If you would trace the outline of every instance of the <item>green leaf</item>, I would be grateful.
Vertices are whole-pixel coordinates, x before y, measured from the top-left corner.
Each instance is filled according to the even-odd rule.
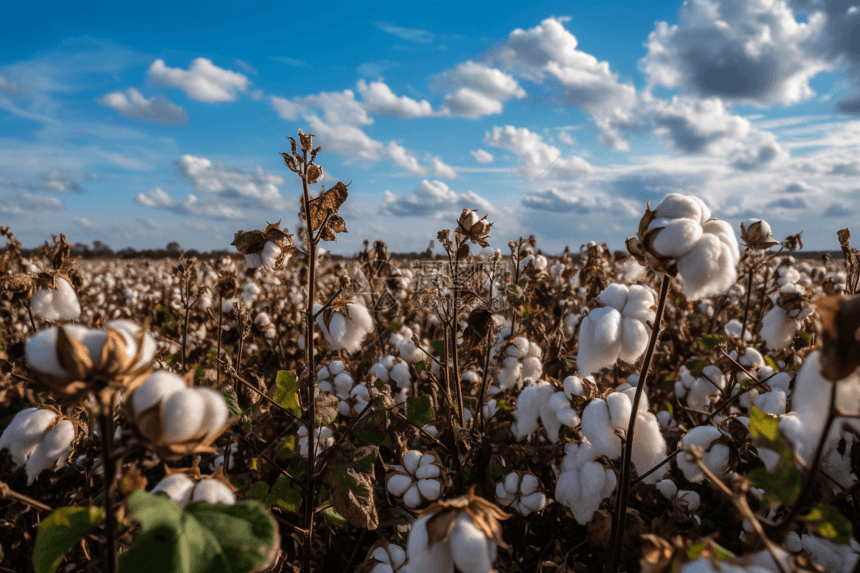
[[[380,380],[376,380],[375,385],[376,389],[381,392],[385,392],[386,387],[385,383]]]
[[[349,474],[347,468],[344,466],[336,466],[333,470],[333,474],[338,484],[342,490],[347,490],[353,493],[357,497],[367,497],[369,493],[367,489],[359,484],[354,477]]]
[[[712,334],[699,339],[698,338],[698,342],[702,348],[709,350],[726,341],[724,336]]]
[[[262,481],[258,481],[253,484],[252,485],[247,493],[247,498],[263,503],[265,500],[268,493],[269,493],[270,487],[266,482]]]
[[[168,571],[175,573],[243,573],[264,567],[269,561],[278,539],[277,524],[261,504],[251,501],[231,506],[201,502],[190,504],[183,512],[168,496],[135,490],[128,499],[132,517],[141,523],[141,530],[132,546],[120,556],[120,572],[125,573],[140,573],[156,571]]]
[[[325,518],[330,522],[338,526],[342,527],[346,527],[348,524],[346,519],[342,516],[332,507],[328,507],[322,511]]]
[[[819,504],[812,509],[809,514],[803,518],[813,524],[821,536],[835,543],[844,544],[848,542],[852,534],[852,528],[851,524],[834,506],[827,504]]]
[[[295,376],[291,371],[282,371],[277,372],[276,383],[276,390],[274,394],[274,400],[280,405],[297,416],[301,416],[302,412],[298,400],[298,384]]]
[[[77,543],[82,539],[86,532],[100,524],[104,518],[103,510],[96,506],[71,506],[57,509],[41,522],[37,532],[33,555],[33,566],[36,573],[54,573],[62,561],[63,556]]]
[[[521,288],[525,288],[525,287],[527,283],[527,279],[522,279],[516,284]]]
[[[278,458],[282,460],[292,458],[296,456],[297,439],[295,435],[288,436],[279,442],[276,447]]]
[[[200,365],[196,365],[195,368],[195,381],[198,381],[203,378],[205,374],[204,370]]]
[[[426,365],[424,361],[419,361],[415,366],[416,371],[419,375],[420,374],[426,369]]]
[[[393,444],[391,436],[389,433],[386,433],[382,442],[378,443],[380,447],[385,447],[389,449],[393,450]]]
[[[232,387],[226,387],[221,390],[229,409],[231,416],[241,415],[241,411],[239,410],[234,391]]]
[[[805,331],[800,333],[800,336],[803,341],[805,345],[809,345],[811,341],[812,336],[811,333]]]
[[[442,340],[435,340],[430,343],[432,348],[433,348],[439,352],[443,352],[444,350],[444,341]]]
[[[672,403],[668,400],[664,401],[664,403],[671,417],[675,416],[674,415],[674,409]]]
[[[435,412],[431,405],[430,398],[426,396],[422,397],[407,397],[407,418],[410,423],[420,428],[432,421],[435,417]]]
[[[472,477],[472,471],[471,467],[465,465],[462,469],[462,482],[467,485],[470,481]]]
[[[286,477],[282,475],[271,489],[271,492],[266,496],[265,503],[269,507],[276,505],[288,511],[298,514],[302,503],[301,487],[293,483]]]
[[[704,369],[706,366],[711,365],[711,361],[707,359],[702,359],[700,360],[694,360],[689,363],[688,367],[690,371],[695,371]]]
[[[208,352],[207,353],[207,361],[209,364],[213,364],[216,362],[217,358],[217,352],[216,348],[210,348]]]
[[[765,438],[771,442],[775,442],[779,440],[778,424],[778,420],[775,416],[771,416],[754,406],[750,410],[750,431],[754,439]]]
[[[706,548],[710,549],[713,555],[718,561],[722,561],[735,558],[737,556],[729,550],[712,541],[704,542],[703,540],[690,545],[687,549],[687,555],[688,559],[693,560],[701,556],[701,555]]]
[[[355,462],[356,469],[363,473],[370,473],[373,469],[375,462],[376,458],[375,454],[372,453],[367,456]]]
[[[778,366],[772,358],[766,355],[765,359],[766,363],[774,370],[779,370]]]
[[[405,321],[409,321],[413,319],[416,315],[417,314],[415,310],[413,310],[409,312],[405,320]]]
[[[176,352],[178,353],[167,355],[165,358],[165,364],[170,365],[181,361],[181,352]]]
[[[398,323],[394,322],[392,322],[386,327],[386,331],[389,333],[393,333],[397,332],[401,329],[402,325]]]
[[[365,442],[372,445],[377,445],[383,438],[383,433],[373,430],[364,430],[361,435],[361,439]]]

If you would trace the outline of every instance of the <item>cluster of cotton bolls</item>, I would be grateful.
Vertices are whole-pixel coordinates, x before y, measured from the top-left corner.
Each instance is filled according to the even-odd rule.
[[[575,408],[571,404],[572,396],[585,396],[585,390],[581,379],[575,376],[569,376],[563,381],[563,390],[558,390],[546,381],[528,385],[520,393],[514,413],[516,420],[512,427],[513,434],[519,441],[536,431],[539,419],[544,427],[548,437],[553,444],[559,440],[559,432],[563,424],[574,430],[580,423],[580,418]]]
[[[434,453],[423,453],[413,450],[407,450],[401,457],[401,464],[394,465],[386,477],[386,488],[393,495],[401,499],[407,508],[414,509],[429,501],[438,500],[446,484],[446,472],[438,455]]]
[[[260,311],[254,319],[255,325],[262,330],[266,339],[271,340],[277,338],[277,331],[268,314]]]
[[[615,472],[598,461],[601,456],[590,442],[586,440],[578,444],[571,442],[564,445],[565,454],[557,478],[554,498],[569,509],[578,523],[583,526],[589,523],[602,502],[610,496],[615,489],[617,482]]]
[[[343,362],[339,360],[333,360],[326,366],[321,367],[317,374],[319,392],[327,392],[335,395],[340,399],[339,410],[340,414],[346,417],[351,417],[364,411],[371,400],[371,394],[365,384],[356,384],[351,374],[345,370]],[[376,388],[373,389],[376,394]]]
[[[530,343],[527,338],[520,336],[508,340],[511,334],[511,328],[507,326],[501,329],[491,350],[491,364],[500,364],[500,369],[497,376],[498,390],[505,391],[515,388],[520,389],[525,382],[536,382],[541,376],[543,369],[543,365],[541,361],[542,351],[538,343]]]
[[[691,410],[702,412],[707,412],[715,401],[720,398],[727,388],[727,381],[720,368],[715,365],[708,365],[703,368],[699,377],[694,377],[686,366],[682,366],[680,370],[680,378],[674,385],[676,396],[680,399],[684,399]]]
[[[715,426],[704,425],[693,428],[683,436],[678,447],[683,450],[676,458],[678,467],[682,472],[687,480],[693,483],[702,482],[705,478],[705,474],[696,462],[695,452],[699,452],[702,456],[702,462],[716,477],[722,479],[729,475],[730,448],[728,435]]]
[[[694,512],[699,508],[701,501],[699,494],[697,492],[688,490],[678,490],[677,486],[673,480],[669,479],[665,479],[656,483],[657,490],[667,499],[685,504],[689,511]],[[698,516],[694,516],[698,520]]]
[[[28,481],[31,485],[43,470],[52,470],[65,464],[72,452],[76,434],[76,427],[70,420],[62,418],[55,410],[43,408],[28,408],[17,413],[0,437],[0,450],[8,449],[16,466],[24,466]]]
[[[314,448],[316,455],[334,445],[335,440],[333,430],[328,426],[322,426],[314,430]],[[297,434],[300,454],[303,458],[308,456],[309,446],[308,432],[307,427],[303,425],[299,428]]]
[[[385,383],[394,382],[401,391],[398,397],[398,401],[405,401],[406,393],[411,388],[412,380],[412,375],[409,368],[409,364],[396,358],[392,355],[383,355],[371,367],[369,373],[375,375],[379,381]]]
[[[579,332],[579,352],[577,356],[577,368],[581,375],[589,375],[615,363],[618,359],[632,364],[645,352],[650,336],[650,329],[646,323],[655,319],[655,295],[649,288],[637,285],[629,287],[618,284],[612,284],[599,294],[598,300],[606,306],[592,310],[583,320]]]
[[[406,552],[401,546],[384,541],[380,541],[371,547],[365,560],[360,570],[369,573],[410,573],[411,570],[407,558]]]
[[[166,495],[183,509],[190,504],[200,502],[212,504],[235,505],[236,499],[234,491],[221,480],[213,478],[195,479],[185,473],[172,473],[159,481],[150,493],[154,494],[161,493]]]

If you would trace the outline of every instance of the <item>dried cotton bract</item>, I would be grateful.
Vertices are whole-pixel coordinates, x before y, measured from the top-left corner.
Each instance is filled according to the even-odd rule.
[[[249,268],[263,266],[270,270],[282,269],[295,249],[291,235],[279,229],[280,221],[276,223],[268,224],[264,231],[256,230],[247,232],[240,230],[236,232],[232,244],[240,253],[244,255]]]
[[[95,330],[76,325],[69,325],[49,328],[34,335],[25,346],[26,360],[38,380],[46,386],[59,398],[72,402],[82,400],[91,392],[99,392],[102,404],[107,403],[110,394],[120,387],[133,387],[143,381],[150,372],[156,349],[156,342],[134,322],[126,320],[116,320],[108,323],[105,329]]]
[[[683,293],[688,299],[696,300],[724,292],[736,282],[737,276],[736,266],[739,259],[738,245],[730,224],[711,217],[710,209],[697,197],[669,193],[653,211],[648,206],[640,222],[637,236],[626,239],[627,250],[642,264],[674,277],[678,275],[683,279]]]
[[[229,410],[223,396],[218,391],[205,387],[188,388],[182,377],[164,370],[158,370],[133,391],[125,406],[127,415],[143,436],[149,440],[160,457],[166,460],[178,459],[191,453],[218,452],[211,445],[229,426]]]
[[[42,471],[64,465],[72,454],[76,433],[76,424],[60,416],[54,409],[42,408],[29,408],[17,413],[0,438],[0,450],[8,449],[15,464],[20,466],[24,465],[28,480],[28,485],[32,484]]]
[[[618,284],[611,284],[597,297],[606,307],[593,310],[582,322],[579,335],[579,352],[577,356],[577,368],[581,375],[589,375],[613,364],[619,359],[629,363],[635,362],[646,350],[650,335],[650,329],[645,323],[655,319],[655,297],[653,292],[646,287],[636,285],[629,287]]]
[[[460,573],[488,573],[492,570],[498,546],[507,547],[502,538],[502,531],[499,521],[509,517],[493,504],[475,495],[473,487],[469,495],[433,503],[412,525],[407,547],[407,552],[411,573],[453,573],[455,566]]]

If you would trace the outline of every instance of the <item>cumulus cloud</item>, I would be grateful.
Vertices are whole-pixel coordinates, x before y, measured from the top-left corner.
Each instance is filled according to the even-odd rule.
[[[753,137],[747,138],[747,145],[729,157],[730,165],[736,169],[747,171],[760,170],[777,162],[784,160],[788,157],[788,153],[778,142],[776,138],[772,133],[764,132],[756,132]]]
[[[380,210],[382,214],[397,216],[427,218],[431,217],[450,216],[456,219],[464,208],[475,209],[482,213],[489,213],[492,209],[492,205],[485,199],[472,191],[460,193],[453,190],[444,182],[436,180],[429,181],[425,179],[412,192],[405,195],[398,195],[386,190]]]
[[[654,132],[670,148],[685,153],[717,152],[719,147],[745,137],[750,133],[751,125],[747,119],[730,113],[719,98],[704,99],[685,96],[674,96],[671,101],[654,98],[648,102],[646,114],[653,126]]]
[[[154,60],[149,69],[149,80],[156,84],[169,86],[183,90],[187,96],[195,100],[211,103],[235,101],[239,93],[248,91],[250,83],[245,75],[218,67],[207,58],[196,58],[187,71],[180,68],[169,68],[162,59]]]
[[[146,193],[141,193],[135,198],[135,202],[142,206],[150,208],[173,212],[183,216],[197,216],[216,219],[235,219],[244,218],[245,214],[240,210],[221,203],[209,200],[201,202],[198,196],[190,194],[181,202],[177,201],[162,189],[158,187]]]
[[[487,132],[484,139],[484,144],[506,150],[515,154],[520,164],[520,171],[524,178],[531,181],[541,176],[544,181],[561,180],[566,180],[594,172],[594,168],[584,159],[577,156],[561,157],[561,152],[558,148],[544,142],[541,136],[525,128],[517,128],[510,125],[503,127],[495,126],[492,132]]]
[[[385,148],[385,154],[394,164],[406,169],[410,175],[422,176],[426,174],[427,170],[423,167],[419,165],[417,157],[411,152],[406,149],[392,140]]]
[[[368,112],[399,118],[427,117],[433,114],[432,105],[426,100],[417,101],[406,96],[396,96],[387,84],[383,80],[374,81],[368,85],[363,79],[358,81],[357,88],[364,101],[364,107]]]
[[[853,177],[860,176],[860,161],[853,161],[837,163],[832,166],[829,172],[830,175],[836,175]]]
[[[443,162],[441,158],[437,156],[432,156],[431,159],[432,168],[434,176],[449,179],[456,179],[458,176],[456,170]]]
[[[483,149],[476,150],[470,152],[478,163],[490,163],[494,161],[494,156],[488,152]]]
[[[247,172],[236,167],[213,163],[209,159],[185,154],[175,162],[179,174],[195,189],[203,195],[214,196],[237,200],[243,204],[275,209],[285,208],[278,186],[285,184],[285,180],[279,176],[268,173],[258,166],[254,172]]]
[[[374,25],[381,30],[402,39],[412,42],[422,44],[429,44],[433,42],[435,35],[427,30],[397,26],[390,22],[384,21],[379,22],[374,22]]]
[[[453,91],[445,96],[446,103],[441,110],[441,114],[477,119],[483,116],[497,114],[503,111],[504,103],[513,98],[522,99],[526,94],[514,77],[500,70],[481,63],[467,61],[437,76],[434,81],[435,89]]]
[[[0,178],[0,185],[14,189],[19,189],[33,191],[47,191],[55,193],[79,193],[83,191],[80,185],[80,180],[96,180],[100,178],[97,173],[79,173],[61,172],[57,170],[51,170],[41,175],[39,181],[34,184],[21,184]]]
[[[528,209],[558,213],[573,213],[581,215],[587,215],[599,212],[609,214],[614,218],[625,216],[632,217],[641,212],[641,207],[638,202],[632,200],[619,197],[610,198],[604,195],[597,195],[592,192],[583,194],[551,188],[543,190],[530,192],[523,198],[522,205]]]
[[[797,103],[815,95],[808,81],[818,73],[833,66],[815,46],[824,29],[826,19],[819,13],[812,13],[807,22],[799,22],[785,1],[761,0],[688,0],[679,10],[679,24],[670,26],[665,22],[658,22],[647,43],[648,53],[640,63],[640,69],[647,75],[650,84],[681,89],[685,92],[703,97],[717,97],[747,103],[764,105]]]
[[[103,106],[109,107],[128,117],[145,121],[165,123],[186,123],[188,119],[188,114],[183,108],[173,103],[164,95],[159,95],[146,99],[136,88],[130,87],[124,92],[118,91],[109,93],[100,98],[96,98],[97,103]]]

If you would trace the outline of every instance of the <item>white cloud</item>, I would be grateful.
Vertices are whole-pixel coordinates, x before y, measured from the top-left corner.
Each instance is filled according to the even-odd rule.
[[[243,212],[226,204],[211,200],[201,202],[198,196],[190,194],[180,203],[158,186],[147,193],[141,193],[135,198],[135,202],[145,207],[173,212],[183,216],[197,216],[216,219],[238,219],[246,217]]]
[[[250,173],[235,167],[212,163],[209,159],[185,154],[176,161],[176,167],[182,177],[194,188],[204,196],[233,199],[244,205],[256,206],[274,209],[280,209],[285,207],[278,187],[286,182],[282,177],[268,173],[258,166],[255,172]]]
[[[282,56],[272,56],[271,59],[294,67],[311,68],[312,66],[306,62],[302,60],[294,58]]]
[[[458,176],[456,170],[443,162],[441,158],[437,156],[433,156],[431,159],[432,168],[434,176],[449,179],[456,179]]]
[[[559,180],[566,180],[594,172],[594,168],[586,160],[576,156],[561,157],[561,150],[544,142],[541,136],[525,128],[518,128],[508,125],[504,127],[494,126],[492,133],[486,132],[484,144],[507,150],[515,154],[520,164],[520,171],[524,178],[531,182],[540,176],[544,181]]]
[[[393,163],[407,170],[410,175],[422,176],[427,174],[427,170],[419,164],[417,158],[414,154],[392,140],[385,148],[385,154]]]
[[[494,156],[488,152],[483,149],[478,149],[476,150],[470,152],[478,163],[490,163],[494,161]]]
[[[244,92],[248,90],[250,82],[246,76],[214,65],[208,58],[196,58],[187,71],[180,68],[168,68],[162,59],[154,60],[149,69],[149,80],[154,83],[181,89],[192,99],[209,103],[236,101],[239,92]]]
[[[238,67],[243,71],[248,74],[253,75],[257,75],[259,71],[246,62],[240,59],[236,59],[235,62]]]
[[[433,115],[432,105],[427,100],[417,101],[406,96],[397,97],[386,83],[382,80],[371,82],[369,85],[361,78],[356,86],[364,101],[364,107],[368,112],[399,118],[427,117]]]
[[[397,26],[390,22],[383,21],[381,22],[374,22],[374,25],[381,30],[400,38],[412,42],[422,44],[431,44],[436,35],[426,30]]]
[[[513,98],[521,99],[527,95],[512,76],[498,69],[471,60],[458,65],[454,68],[436,76],[434,84],[436,90],[455,90],[445,96],[446,103],[440,112],[444,115],[450,115],[476,119],[483,116],[497,114],[503,111],[504,103]]]
[[[429,181],[425,179],[411,193],[404,195],[397,195],[387,190],[385,191],[383,202],[380,208],[381,213],[396,216],[429,218],[447,216],[451,217],[454,222],[464,208],[475,209],[483,213],[488,213],[493,210],[492,205],[488,201],[472,191],[459,193],[451,189],[444,182],[436,180]]]
[[[833,66],[814,45],[825,27],[825,19],[821,13],[811,13],[807,23],[798,21],[784,0],[748,0],[741,2],[730,0],[687,0],[678,11],[680,24],[670,26],[665,22],[658,22],[647,43],[648,53],[640,63],[640,68],[648,77],[650,84],[681,89],[686,92],[703,97],[717,97],[746,103],[767,105],[796,103],[815,95],[808,81],[818,73]]]
[[[183,108],[173,103],[164,95],[157,95],[147,100],[136,88],[130,87],[124,93],[120,91],[112,92],[96,100],[100,105],[112,108],[129,117],[146,121],[165,123],[187,123],[188,115]]]
[[[168,209],[176,205],[176,203],[170,195],[165,192],[162,188],[157,187],[147,193],[139,193],[135,200],[137,203],[145,207],[163,209]]]
[[[26,192],[22,193],[7,193],[4,197],[0,197],[0,212],[6,215],[25,216],[41,213],[45,213],[62,210],[66,208],[65,204],[55,197],[44,196]]]
[[[102,226],[82,216],[78,216],[73,218],[73,222],[78,226],[86,230],[101,230]]]

